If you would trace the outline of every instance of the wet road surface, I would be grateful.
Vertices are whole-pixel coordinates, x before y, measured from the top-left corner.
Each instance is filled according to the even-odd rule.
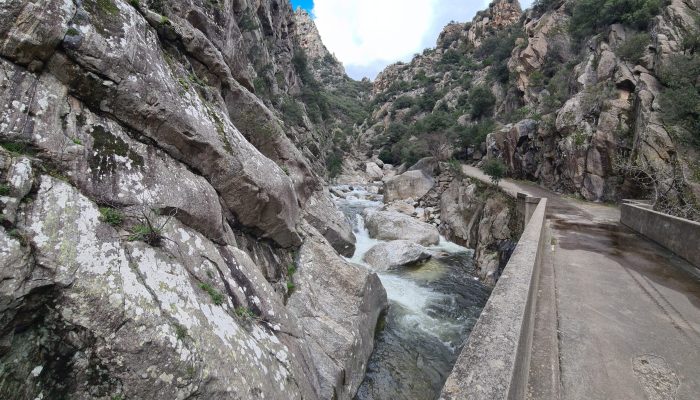
[[[510,193],[524,192],[532,196],[548,198],[547,224],[548,244],[540,279],[530,380],[530,398],[598,399],[700,399],[700,278],[686,271],[698,270],[664,248],[619,224],[619,209],[614,206],[585,202],[565,197],[530,183],[504,180],[501,186]],[[485,176],[476,168],[465,167],[466,174],[483,180]],[[692,246],[700,247],[699,243],[688,243]]]

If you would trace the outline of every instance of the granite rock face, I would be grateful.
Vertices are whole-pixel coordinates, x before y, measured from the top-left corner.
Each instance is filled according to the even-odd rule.
[[[416,264],[431,258],[431,254],[422,246],[407,240],[394,240],[392,241],[380,243],[371,248],[363,257],[363,261],[369,264],[376,270],[389,270]]]
[[[440,239],[437,229],[432,225],[425,223],[405,214],[393,211],[385,211],[367,210],[364,215],[365,217],[365,223],[371,237],[382,240],[405,240],[420,244],[425,246],[438,244]]]
[[[350,399],[363,377],[378,315],[386,306],[386,295],[376,275],[345,262],[339,254],[352,255],[355,240],[348,222],[330,200],[316,167],[324,155],[314,156],[312,135],[322,135],[326,127],[301,132],[269,97],[291,99],[307,86],[292,58],[301,48],[289,2],[245,0],[230,2],[87,0],[80,2],[52,0],[37,2],[17,0],[0,6],[0,98],[4,106],[0,113],[0,398],[185,398]],[[324,293],[345,293],[339,297],[324,297]]]
[[[388,179],[384,183],[384,202],[389,203],[398,200],[402,200],[411,198],[415,200],[424,196],[435,184],[435,180],[424,172],[420,170],[411,170]]]

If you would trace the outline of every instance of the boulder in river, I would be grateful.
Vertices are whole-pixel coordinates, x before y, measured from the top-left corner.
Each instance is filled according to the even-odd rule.
[[[371,237],[383,240],[408,240],[425,246],[439,244],[439,234],[436,228],[429,224],[421,222],[416,219],[401,213],[390,211],[384,211],[368,210],[364,212],[367,228]]]
[[[409,199],[407,198],[419,199],[425,195],[435,184],[435,180],[430,176],[419,170],[408,171],[385,181],[384,186],[384,200],[386,204],[396,200]]]
[[[377,270],[390,270],[405,266],[410,266],[429,259],[431,255],[425,247],[407,240],[393,240],[395,241],[385,242],[378,244],[373,247],[364,255],[363,260],[369,264]]]

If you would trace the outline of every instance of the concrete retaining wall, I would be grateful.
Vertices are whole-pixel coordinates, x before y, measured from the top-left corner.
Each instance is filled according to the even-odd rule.
[[[663,246],[684,259],[696,267],[700,269],[700,223],[658,212],[653,210],[647,205],[630,200],[626,200],[621,206],[621,223]]]
[[[524,399],[527,387],[534,320],[534,311],[537,292],[537,285],[545,243],[545,219],[546,199],[541,199],[525,228],[516,248],[497,283],[472,332],[443,388],[440,399],[449,400],[468,399],[477,400]]]

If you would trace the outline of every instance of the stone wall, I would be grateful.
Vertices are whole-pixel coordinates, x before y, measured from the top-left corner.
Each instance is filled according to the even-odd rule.
[[[546,199],[541,199],[522,235],[518,244],[469,338],[443,388],[440,399],[446,400],[467,399],[486,399],[525,398],[531,347],[538,276],[545,242],[544,237]]]
[[[700,269],[700,252],[697,247],[700,242],[700,223],[658,212],[653,210],[641,203],[627,200],[620,208],[621,214],[620,220],[622,224],[658,243],[686,260],[696,267]]]

